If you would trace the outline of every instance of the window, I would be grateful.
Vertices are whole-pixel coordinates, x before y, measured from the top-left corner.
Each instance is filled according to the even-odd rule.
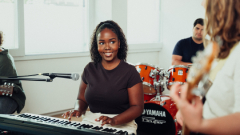
[[[79,52],[89,51],[86,39],[90,40],[87,33],[88,27],[87,23],[88,17],[87,13],[88,7],[88,1],[84,0],[0,0],[0,15],[1,19],[0,24],[0,29],[4,34],[4,43],[3,45],[5,48],[12,49],[17,53],[23,51],[20,53],[13,56],[19,56],[41,54],[66,53]]]
[[[127,12],[127,33],[128,43],[132,44],[151,43],[159,43],[160,41],[160,0],[128,0],[127,7],[128,5]]]
[[[0,30],[3,31],[5,40],[3,46],[6,48],[11,49],[10,52],[17,60],[50,58],[61,57],[83,56],[88,55],[90,38],[94,29],[100,21],[105,21],[107,17],[117,22],[123,30],[127,37],[129,46],[129,50],[155,50],[161,48],[160,39],[160,0],[101,0],[101,2],[94,0],[0,0],[0,15],[1,19],[0,24]],[[85,53],[73,53],[75,52],[87,52]],[[48,54],[58,54],[56,55],[46,55]],[[19,56],[27,56],[25,57],[17,57]],[[44,54],[42,55],[36,55],[38,54]]]
[[[24,7],[24,11],[25,45],[25,51],[27,55],[36,54],[45,54],[60,53],[79,52],[88,51],[88,49],[84,35],[86,35],[85,27],[84,27],[86,19],[86,8],[83,8],[86,6],[83,0],[25,0]]]
[[[17,25],[16,20],[17,16],[16,5],[17,0],[0,0],[0,20],[1,18],[0,25],[0,31],[2,31],[4,36],[4,40],[3,47],[6,48],[18,48],[17,31]]]

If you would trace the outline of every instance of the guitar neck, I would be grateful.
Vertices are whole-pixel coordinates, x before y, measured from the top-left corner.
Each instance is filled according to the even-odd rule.
[[[200,81],[208,74],[211,68],[211,65],[213,61],[217,55],[218,51],[218,46],[216,42],[213,42],[213,43],[207,46],[203,52],[199,52],[196,57],[192,58],[193,60],[193,64],[188,75],[187,82],[188,82],[187,95],[187,99],[191,104],[193,99],[195,95],[192,94],[193,89],[195,89]],[[190,133],[190,131],[188,127],[187,127],[185,123],[183,126],[183,135],[189,135]]]

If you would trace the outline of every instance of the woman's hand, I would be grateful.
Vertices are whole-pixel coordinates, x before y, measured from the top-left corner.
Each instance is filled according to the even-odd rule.
[[[67,117],[69,121],[71,121],[71,117],[78,117],[76,118],[81,117],[82,114],[85,114],[85,111],[84,113],[79,111],[80,110],[72,110],[68,111],[62,115],[65,119]]]
[[[195,96],[192,101],[192,103],[190,103],[187,99],[187,91],[188,85],[187,83],[181,86],[181,85],[177,83],[173,85],[170,91],[170,95],[172,98],[176,103],[180,112],[181,112],[182,118],[184,121],[184,122],[188,127],[190,129],[193,131],[198,131],[201,127],[203,123],[202,114],[203,106],[202,102],[200,98]],[[179,92],[181,92],[180,96],[179,97]]]
[[[97,119],[94,120],[100,122],[102,121],[101,127],[102,126],[106,124],[111,124],[112,126],[115,125],[115,120],[116,119],[105,116],[101,116]]]

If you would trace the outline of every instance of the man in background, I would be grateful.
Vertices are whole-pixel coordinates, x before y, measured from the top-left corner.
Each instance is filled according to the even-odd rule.
[[[172,65],[183,65],[187,66],[190,64],[192,64],[192,62],[191,58],[196,55],[196,52],[204,49],[203,42],[203,38],[204,20],[201,18],[199,18],[195,20],[193,27],[193,36],[191,37],[180,40],[176,45],[173,51],[172,58]]]

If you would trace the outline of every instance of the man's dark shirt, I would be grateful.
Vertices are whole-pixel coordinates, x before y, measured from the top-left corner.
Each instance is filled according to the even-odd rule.
[[[196,52],[200,50],[203,50],[204,48],[203,43],[199,44],[195,43],[192,38],[193,37],[188,37],[190,38],[183,39],[178,42],[175,47],[173,51],[173,55],[178,55],[182,56],[182,60],[183,62],[187,62],[192,63],[192,62],[191,58],[196,55]]]

